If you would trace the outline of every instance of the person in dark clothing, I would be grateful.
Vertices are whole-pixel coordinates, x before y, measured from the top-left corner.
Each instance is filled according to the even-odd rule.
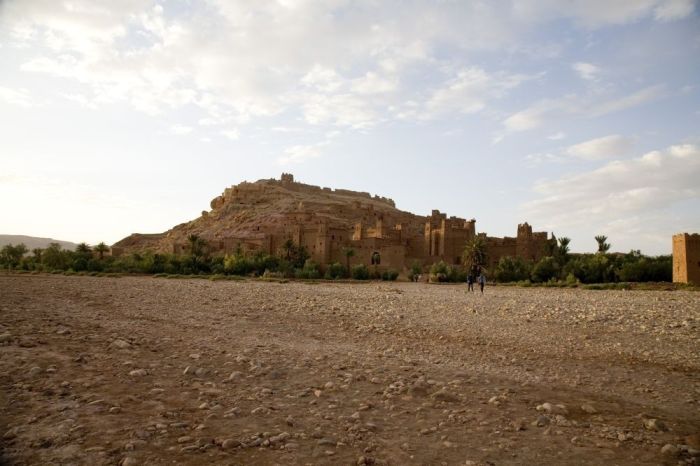
[[[472,273],[470,272],[467,277],[468,291],[474,291],[473,285],[474,281],[474,277]]]
[[[483,294],[483,292],[486,280],[485,276],[482,271],[479,276],[478,279],[479,284],[480,288],[481,294]]]

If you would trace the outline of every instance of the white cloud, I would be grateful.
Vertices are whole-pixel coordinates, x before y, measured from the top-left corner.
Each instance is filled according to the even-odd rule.
[[[185,135],[190,134],[193,130],[193,128],[189,126],[183,125],[172,125],[169,130],[172,134],[179,135]]]
[[[620,157],[628,154],[631,150],[633,146],[633,141],[620,135],[611,135],[590,140],[570,146],[565,151],[568,155],[589,160],[595,160],[614,157]]]
[[[651,16],[658,20],[665,21],[685,18],[693,12],[693,0],[625,0],[619,1],[599,0],[572,0],[564,2],[557,0],[519,0],[514,7],[516,15],[530,21],[541,21],[564,17],[571,19],[580,25],[589,28],[596,28],[608,25],[630,23]]]
[[[662,219],[662,223],[649,223],[646,229],[665,236],[667,242],[675,230],[684,228],[695,219],[685,219],[681,222],[671,221],[671,207],[676,203],[686,201],[700,201],[700,186],[697,182],[700,177],[700,147],[692,144],[672,146],[663,151],[654,151],[637,158],[621,161],[612,161],[595,170],[548,181],[541,181],[533,187],[539,198],[526,203],[522,207],[525,217],[550,229],[573,231],[581,228],[586,229],[596,224],[601,232],[613,225],[625,225],[653,217]]]
[[[452,112],[466,114],[476,113],[484,109],[490,101],[503,97],[509,91],[518,86],[525,81],[537,77],[499,72],[490,73],[480,67],[472,67],[459,70],[455,76],[447,81],[440,87],[432,91],[426,102],[424,111],[416,109],[403,114],[412,115],[417,112],[422,112],[421,118],[433,118],[439,115]]]
[[[565,138],[566,138],[566,134],[564,132],[560,131],[559,132],[551,134],[552,135],[547,136],[547,139],[555,141],[557,140],[561,140]]]
[[[670,21],[683,18],[689,16],[694,10],[695,5],[693,0],[667,0],[656,6],[654,10],[654,16],[657,20],[664,21]]]
[[[572,65],[572,69],[578,74],[581,79],[593,81],[597,79],[600,72],[600,68],[590,63],[582,62],[577,62]]]
[[[37,106],[37,103],[28,90],[21,88],[16,89],[0,86],[0,101],[4,101],[10,104],[28,108]]]
[[[595,103],[589,106],[587,113],[591,116],[599,116],[623,110],[641,105],[661,98],[665,93],[665,86],[661,85],[654,85],[642,89],[629,95],[605,101]]]
[[[240,134],[239,130],[234,128],[235,129],[230,129],[221,131],[221,134],[228,138],[229,139],[234,140],[238,140],[240,136]]]
[[[600,95],[595,93],[582,96],[570,94],[556,99],[544,99],[536,102],[525,109],[512,114],[503,121],[504,128],[509,131],[525,131],[537,128],[547,122],[560,119],[566,116],[573,116],[589,118],[593,118],[642,105],[658,99],[665,95],[665,85],[653,85],[627,95],[620,96]]]
[[[323,148],[329,145],[328,140],[320,143],[305,145],[295,145],[284,150],[284,155],[278,158],[278,163],[282,165],[286,165],[294,163],[301,163],[313,158],[316,158],[321,156],[323,152]]]

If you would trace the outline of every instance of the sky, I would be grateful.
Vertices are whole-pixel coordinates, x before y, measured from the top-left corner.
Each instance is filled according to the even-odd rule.
[[[607,235],[614,251],[642,250],[645,254],[670,254],[673,233],[700,231],[700,4],[691,0],[524,0],[513,1],[428,0],[268,0],[246,1],[224,0],[0,0],[0,233],[40,236],[78,242],[111,244],[133,232],[160,232],[197,217],[229,185],[293,173],[297,182],[363,191],[392,198],[400,209],[427,216],[433,209],[476,221],[477,231],[494,236],[515,236],[518,223],[529,222],[535,230],[570,237],[572,252],[595,252],[595,235]]]

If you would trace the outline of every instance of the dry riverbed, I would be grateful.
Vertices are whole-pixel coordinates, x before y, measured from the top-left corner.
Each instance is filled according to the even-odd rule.
[[[700,293],[683,291],[597,291],[487,286],[485,294],[466,293],[466,286],[396,283],[332,284],[46,276],[0,275],[0,464],[281,464],[496,465],[525,464],[618,465],[700,464]]]

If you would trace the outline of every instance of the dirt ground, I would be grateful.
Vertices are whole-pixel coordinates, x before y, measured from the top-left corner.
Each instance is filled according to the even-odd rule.
[[[0,464],[269,464],[508,465],[512,464],[623,465],[700,464],[700,293],[683,291],[605,291],[487,286],[484,295],[466,292],[466,286],[375,282],[363,284],[187,280],[140,277],[106,278],[48,275],[0,275]]]

